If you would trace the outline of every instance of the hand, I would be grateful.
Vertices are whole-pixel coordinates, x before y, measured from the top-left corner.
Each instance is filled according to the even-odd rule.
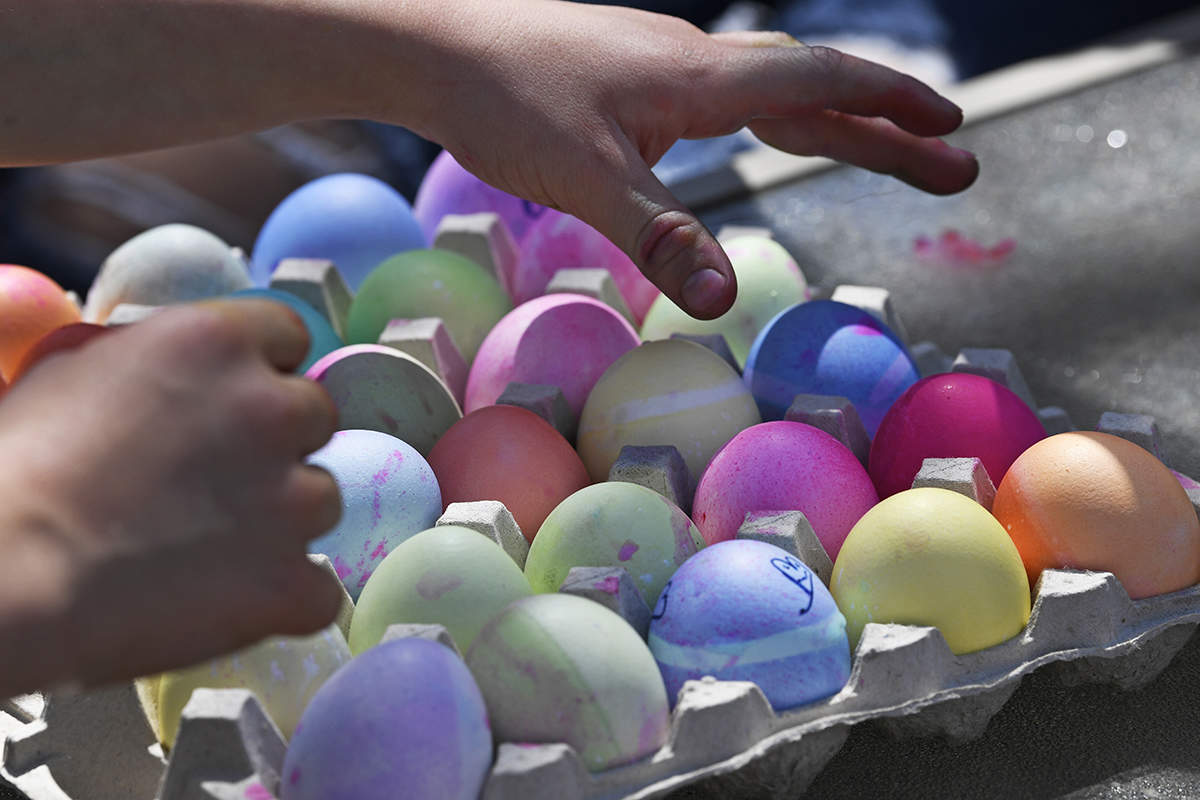
[[[13,642],[28,659],[9,659],[0,670],[0,696],[62,682],[97,684],[183,665],[246,645],[269,634],[304,634],[332,621],[342,597],[335,581],[305,558],[306,543],[335,525],[341,510],[337,486],[328,473],[303,463],[303,457],[325,443],[335,428],[335,412],[325,391],[305,378],[285,374],[302,361],[309,342],[296,314],[270,301],[240,300],[203,303],[172,310],[39,363],[0,401],[0,642]]]
[[[708,35],[680,19],[628,9],[543,0],[475,0],[442,12],[442,25],[427,25],[429,38],[444,37],[435,70],[423,81],[432,91],[414,126],[447,147],[462,165],[498,188],[578,216],[618,244],[662,291],[693,316],[712,319],[728,310],[737,292],[732,266],[712,235],[653,175],[650,168],[677,139],[726,135],[746,126],[768,144],[798,154],[826,156],[897,177],[921,189],[942,195],[963,190],[979,171],[975,157],[932,138],[953,131],[961,122],[961,111],[915,79],[827,48],[807,47],[779,32]]]

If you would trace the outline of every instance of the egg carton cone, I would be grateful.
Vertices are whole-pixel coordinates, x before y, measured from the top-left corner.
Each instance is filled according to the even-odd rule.
[[[909,341],[907,331],[891,300],[891,291],[881,287],[850,285],[839,285],[834,290],[830,298],[831,300],[855,306],[869,313],[885,324],[904,344]]]
[[[391,319],[378,338],[378,344],[391,347],[411,355],[435,373],[449,389],[460,407],[464,406],[466,384],[469,370],[465,360],[441,318],[432,317],[413,319]]]
[[[446,215],[440,222],[434,235],[433,248],[453,252],[472,260],[494,276],[506,293],[512,296],[516,273],[520,257],[519,249],[510,231],[499,215],[490,212],[461,215]]]
[[[293,259],[282,259],[270,277],[269,287],[292,294],[315,308],[329,323],[339,337],[345,342],[347,334],[347,322],[353,295],[340,272],[332,261],[319,259]]]
[[[566,293],[579,294],[598,300],[616,311],[636,329],[637,323],[619,290],[609,270],[602,268],[564,268],[556,271],[547,285],[544,294]]]

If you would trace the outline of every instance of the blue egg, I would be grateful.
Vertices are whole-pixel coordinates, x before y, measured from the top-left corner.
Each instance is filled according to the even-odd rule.
[[[720,680],[755,682],[776,710],[791,708],[838,693],[849,677],[851,660],[845,621],[826,586],[798,559],[774,545],[752,540],[729,540],[712,545],[694,555],[677,570],[660,595],[650,625],[648,642],[673,702],[684,682],[711,675]]]
[[[344,173],[319,178],[295,190],[275,208],[259,233],[252,254],[252,273],[256,284],[265,286],[279,261],[286,258],[313,258],[333,261],[351,289],[356,289],[374,267],[397,253],[427,247],[428,243],[405,198],[384,182],[367,175]]]
[[[295,371],[299,373],[303,373],[325,355],[345,345],[330,324],[318,311],[301,299],[289,293],[272,289],[247,289],[232,293],[231,297],[254,297],[273,300],[283,303],[298,313],[308,332],[310,339],[310,346],[303,362]]]
[[[900,339],[885,325],[872,315],[854,306],[827,300],[801,303],[779,313],[759,332],[747,358],[743,378],[755,398],[764,421],[782,419],[797,394],[811,394],[847,397],[853,403],[869,434],[873,436],[886,412],[905,390],[920,378],[917,368]]]

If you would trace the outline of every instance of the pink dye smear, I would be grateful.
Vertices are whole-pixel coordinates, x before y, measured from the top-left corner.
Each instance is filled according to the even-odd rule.
[[[618,559],[623,562],[630,560],[639,548],[638,545],[631,540],[626,540],[625,542],[618,552]]]
[[[244,795],[247,800],[275,800],[274,796],[260,783],[255,783],[247,787]]]
[[[353,571],[340,556],[336,556],[333,560],[333,564],[338,577],[343,580],[347,577],[352,574]]]
[[[294,768],[289,776],[289,783],[294,786],[299,782],[301,775],[301,768],[297,766]],[[300,731],[298,728],[296,732]]]
[[[618,594],[620,582],[618,577],[613,576],[609,576],[598,582],[594,585],[594,588],[605,592],[612,595]]]
[[[993,266],[1005,260],[1015,249],[1016,243],[1014,239],[1008,238],[1002,240],[991,247],[985,247],[977,241],[964,236],[954,230],[947,230],[936,240],[932,240],[927,237],[919,236],[914,241],[914,253],[923,260],[936,261],[958,267],[983,266]]]
[[[386,556],[388,551],[385,546],[385,541],[381,541],[379,544],[371,554],[371,559],[375,560],[380,559]]]

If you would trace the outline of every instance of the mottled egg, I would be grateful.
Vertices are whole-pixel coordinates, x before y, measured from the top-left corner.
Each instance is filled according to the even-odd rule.
[[[55,281],[35,270],[20,266],[0,264],[0,375],[10,380],[25,354],[45,335],[56,329],[80,321],[80,312]]]
[[[667,694],[652,654],[634,629],[618,615],[592,600],[564,594],[540,594],[511,603],[484,627],[465,658],[483,693],[497,742],[564,742],[572,746],[590,771],[600,771],[647,757],[666,743],[669,727]]]
[[[602,302],[577,294],[563,293],[536,298],[521,305],[501,319],[483,341],[470,371],[466,388],[465,411],[469,412],[496,401],[510,382],[551,385],[561,388],[573,412],[579,414],[590,391],[605,370],[621,356],[639,344],[637,334],[621,315]]]
[[[473,261],[455,253],[439,250],[413,250],[392,257],[377,266],[366,278],[351,305],[347,323],[347,338],[353,343],[375,343],[391,320],[430,317],[440,317],[469,365],[487,333],[513,306],[495,278]]]
[[[555,273],[560,269],[575,268],[602,268],[608,270],[635,320],[640,324],[659,291],[641,272],[627,255],[598,231],[575,217],[549,209],[535,221],[519,242],[521,255],[511,289],[516,302],[521,303],[541,295]]]
[[[801,303],[780,313],[763,328],[752,346],[745,365],[744,380],[754,395],[764,420],[782,419],[797,393],[842,396],[852,401],[869,434],[873,435],[882,418],[895,400],[919,378],[918,370],[898,337],[874,316],[856,307],[832,301],[823,300]]]
[[[295,190],[274,209],[258,234],[252,256],[254,280],[259,285],[266,285],[279,262],[288,258],[325,259],[334,263],[351,289],[358,289],[369,272],[381,262],[397,253],[426,247],[428,243],[406,200],[389,185],[371,176],[353,173],[341,173],[320,177]]]
[[[827,588],[802,561],[774,545],[752,540],[719,542],[692,557],[673,576],[657,600],[650,626],[648,645],[657,662],[670,697],[676,698],[684,682],[710,675],[722,680],[755,682],[776,710],[791,708],[833,695],[843,687],[850,674],[850,653],[844,620]]]
[[[603,482],[577,491],[558,505],[544,521],[532,543],[525,567],[525,575],[536,592],[552,592],[558,589],[573,566],[625,567],[649,607],[655,603],[664,585],[677,568],[705,545],[700,533],[684,512],[660,494],[642,486],[621,482]]]
[[[44,335],[25,352],[17,366],[13,369],[10,379],[15,382],[37,363],[51,354],[73,350],[81,346],[96,336],[114,330],[105,326],[82,322],[74,322],[55,329]]]
[[[156,720],[160,740],[168,748],[173,746],[178,731],[183,709],[196,688],[244,688],[255,694],[285,737],[291,737],[306,706],[323,683],[352,657],[340,630],[334,624],[316,634],[303,637],[271,637],[234,653],[179,670],[163,673],[158,680]]]
[[[488,716],[480,690],[460,658],[443,645],[428,640],[413,638],[386,642],[358,656],[324,684],[308,706],[287,750],[281,778],[281,800],[474,800],[480,796],[492,761],[493,745]]]
[[[1038,417],[1017,395],[1002,385],[985,377],[964,373],[947,373],[928,377],[911,386],[893,405],[881,423],[872,442],[869,461],[869,472],[881,498],[909,489],[925,458],[980,457],[994,485],[998,485],[1012,462],[1026,449],[1047,435]]]
[[[842,543],[853,526],[879,499],[867,472],[849,449],[829,434],[809,425],[785,420],[754,425],[738,434],[715,455],[697,485],[692,516],[708,544],[734,538],[748,512],[800,510],[804,513],[831,559],[836,559]]]
[[[296,296],[283,291],[271,289],[252,288],[236,292],[230,297],[243,297],[273,300],[285,304],[299,315],[307,331],[310,341],[309,349],[303,361],[296,371],[303,372],[310,368],[317,360],[344,345],[328,321],[316,309]]]
[[[650,308],[641,329],[641,337],[646,340],[665,339],[676,333],[705,335],[722,334],[739,364],[744,366],[751,347],[760,330],[780,312],[806,299],[807,282],[797,263],[779,243],[763,236],[743,236],[721,243],[737,274],[738,292],[734,304],[725,314],[714,320],[697,320],[683,311],[665,295],[659,295]]]
[[[501,501],[512,514],[526,538],[531,542],[548,514],[564,499],[589,483],[587,471],[570,444],[545,420],[528,410],[507,404],[481,408],[465,416],[445,433],[430,452],[429,461],[439,481],[444,506],[462,501],[493,500]]]
[[[693,481],[701,474],[714,454],[739,432],[762,421],[752,396],[731,366],[708,349],[686,340],[665,340],[644,343],[615,361],[597,382],[587,400],[580,419],[577,441],[578,451],[594,481],[604,481],[623,446],[675,445],[686,463]]]
[[[510,602],[533,594],[530,585],[513,559],[493,541],[476,531],[453,525],[443,525],[420,532],[400,544],[377,568],[364,588],[355,608],[349,639],[351,651],[357,654],[379,643],[389,625],[404,623],[440,624],[444,625],[461,652],[465,652],[486,622]]]
[[[358,599],[371,574],[391,551],[408,538],[432,526],[443,510],[438,482],[431,467],[415,449],[403,441],[382,432],[358,429],[337,431],[325,446],[308,457],[307,463],[325,469],[333,476],[341,493],[342,515],[337,525],[330,531],[309,543],[309,552],[327,555],[352,598]]]
[[[432,243],[439,224],[444,216],[452,214],[495,213],[504,221],[515,242],[519,242],[531,225],[548,210],[545,206],[525,200],[493,187],[476,177],[461,166],[448,151],[442,151],[433,161],[423,179],[415,197],[413,212],[428,241]]]
[[[88,293],[82,319],[103,324],[115,307],[124,303],[156,306],[190,301],[225,295],[251,286],[250,276],[243,256],[216,236],[198,227],[182,224],[167,224],[150,229],[132,238],[113,251],[103,263]]]
[[[1014,541],[1033,585],[1045,568],[1057,567],[1112,572],[1133,599],[1176,591],[1200,582],[1200,521],[1184,489],[1170,471],[1148,451],[1119,437],[1097,432],[1071,432],[1049,437],[1031,446],[1013,462],[997,491],[992,511]]]
[[[830,589],[846,620],[851,646],[856,646],[867,622],[906,624],[937,627],[954,653],[969,653],[995,645],[1017,635],[1027,624],[1030,612],[1030,586],[1017,549],[1000,524],[980,505],[966,496],[939,487],[906,490],[880,502],[861,519],[847,537],[835,563]]]

